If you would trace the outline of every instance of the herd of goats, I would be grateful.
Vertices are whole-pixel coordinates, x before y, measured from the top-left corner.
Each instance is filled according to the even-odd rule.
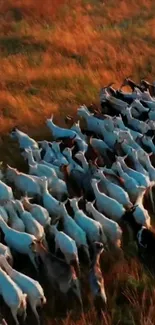
[[[71,293],[82,308],[82,299],[79,279],[81,266],[87,268],[90,290],[94,301],[104,309],[107,303],[107,297],[102,272],[100,268],[100,257],[103,250],[110,250],[111,246],[121,251],[122,247],[123,224],[127,224],[133,230],[133,238],[139,250],[151,257],[154,253],[155,241],[155,235],[152,229],[153,215],[155,211],[154,193],[155,175],[154,161],[155,151],[155,85],[143,80],[138,84],[127,77],[118,91],[111,84],[101,89],[100,96],[100,108],[92,104],[89,108],[84,105],[78,108],[76,120],[71,116],[65,116],[66,128],[59,127],[53,121],[53,116],[45,122],[51,133],[52,141],[36,141],[16,127],[10,131],[10,136],[18,142],[22,155],[27,163],[28,173],[24,173],[8,165],[0,171],[0,293],[5,304],[9,307],[16,325],[19,325],[18,314],[26,320],[28,302],[39,324],[40,320],[37,307],[42,307],[47,301],[43,288],[39,282],[19,271],[14,260],[23,255],[29,259],[37,275],[42,270],[54,290],[64,297]],[[131,92],[123,92],[122,87],[127,85],[131,88]],[[3,317],[1,324],[7,324]]]

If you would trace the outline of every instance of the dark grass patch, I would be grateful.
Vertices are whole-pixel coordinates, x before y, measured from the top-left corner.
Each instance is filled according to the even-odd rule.
[[[12,8],[8,11],[12,14],[12,18],[13,17],[15,21],[21,21],[23,18],[23,14],[21,9],[17,7],[14,7]]]
[[[20,53],[23,54],[27,55],[31,53],[38,52],[42,52],[46,51],[47,45],[44,43],[39,42],[35,42],[34,40],[29,37],[7,36],[9,37],[1,37],[0,40],[0,49],[5,56],[11,55],[15,55]]]
[[[37,88],[31,87],[27,89],[25,93],[28,95],[32,96],[36,96],[39,92],[39,89]]]

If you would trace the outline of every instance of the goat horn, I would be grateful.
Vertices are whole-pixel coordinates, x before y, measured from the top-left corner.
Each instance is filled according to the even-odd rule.
[[[107,87],[108,88],[115,84],[115,82],[112,82],[108,84]]]

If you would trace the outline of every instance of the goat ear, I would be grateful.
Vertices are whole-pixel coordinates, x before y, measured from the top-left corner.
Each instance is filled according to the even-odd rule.
[[[65,206],[68,201],[68,198],[63,202],[63,203]]]
[[[7,164],[7,168],[11,169],[15,169],[14,168]]]
[[[57,228],[58,224],[59,224],[60,218],[58,216],[54,221],[53,225]]]
[[[60,141],[55,142],[59,145],[62,143],[62,139],[61,141]]]
[[[98,157],[96,157],[94,161],[94,165],[97,167],[99,167],[97,163]]]
[[[75,140],[75,139],[77,135],[76,133],[71,140]],[[78,120],[78,122],[79,122],[79,121]]]
[[[29,246],[30,249],[34,252],[36,252],[36,241],[33,241]]]
[[[138,186],[138,190],[139,189],[143,191],[146,190],[146,187],[142,186]]]
[[[153,155],[153,152],[152,152],[147,155],[150,157]]]
[[[83,199],[83,195],[82,195],[78,198],[77,199],[78,202]]]
[[[88,202],[88,201],[85,197],[84,199],[84,203],[87,204]]]
[[[73,147],[70,148],[72,152],[74,150],[75,146],[74,144]]]

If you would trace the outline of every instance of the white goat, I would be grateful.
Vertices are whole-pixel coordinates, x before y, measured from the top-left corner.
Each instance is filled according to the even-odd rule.
[[[27,194],[31,196],[36,195],[40,195],[41,193],[40,185],[39,184],[35,178],[31,176],[18,171],[18,170],[9,166],[8,165],[6,174],[9,181],[13,182],[18,189],[25,194],[27,193]]]
[[[122,169],[131,177],[135,179],[138,185],[146,187],[149,186],[150,182],[150,180],[148,176],[146,176],[143,174],[128,167],[125,162],[124,159],[124,157],[120,157],[120,156],[115,159],[117,160],[115,161],[120,162]]]
[[[143,174],[149,178],[149,175],[145,168],[143,167],[139,160],[138,156],[138,152],[134,149],[131,146],[128,152],[128,155],[131,159],[134,165],[134,167],[136,170],[137,171]]]
[[[24,315],[24,321],[26,318],[26,313],[27,303],[26,298],[27,300],[27,295],[22,293],[22,291],[16,284],[7,274],[1,267],[0,269],[0,293],[2,296],[5,302],[10,309],[13,317],[16,323],[16,325],[20,325],[19,324],[17,317],[17,314],[21,314]]]
[[[43,159],[43,160],[47,162],[54,162],[54,161],[56,158],[55,154],[53,150],[50,146],[48,142],[49,141],[44,140],[42,141],[37,142],[41,145],[41,146],[44,151],[45,149],[45,153]]]
[[[36,240],[35,236],[25,233],[19,232],[9,227],[2,218],[1,216],[0,218],[0,227],[2,230],[4,234],[4,239],[9,248],[10,248],[19,253],[28,255],[35,268],[38,270],[35,259],[35,256],[33,252],[32,251],[31,246],[33,243],[35,244],[37,240]]]
[[[123,170],[120,163],[118,162],[117,162],[113,164],[112,167],[113,170],[118,172],[119,176],[124,180],[124,187],[128,193],[128,194],[130,198],[131,202],[135,202],[135,201],[140,193],[141,193],[141,188],[145,189],[144,188],[139,186],[134,178],[130,176],[125,172]]]
[[[73,124],[71,128],[71,130],[75,131],[79,136],[80,138],[86,142],[87,142],[87,135],[83,134],[80,127],[80,121],[79,120]]]
[[[0,180],[0,202],[2,202],[2,203],[8,200],[12,200],[14,198],[13,195],[12,189],[11,187],[7,185],[3,182]]]
[[[25,226],[26,232],[30,234],[35,236],[38,240],[40,240],[45,237],[44,229],[40,223],[36,220],[33,217],[30,212],[26,211],[23,206],[22,202],[18,200],[16,200],[13,202],[16,210],[19,214]]]
[[[69,163],[72,167],[72,168],[77,170],[81,172],[84,172],[83,168],[81,168],[81,166],[77,163],[76,163],[72,157],[72,151],[71,149],[66,147],[63,151],[64,156],[66,157]]]
[[[126,115],[127,116],[128,124],[132,126],[130,127],[132,127],[137,131],[138,131],[143,134],[143,133],[147,133],[146,132],[151,129],[150,128],[147,124],[147,123],[144,122],[139,120],[132,117],[131,111],[131,107],[127,107],[124,113],[124,115]]]
[[[15,210],[12,202],[8,202],[5,204],[5,208],[9,215],[9,224],[11,228],[21,232],[24,232],[25,230],[25,226],[23,222],[18,216]]]
[[[47,210],[51,216],[56,217],[58,215],[59,211],[59,201],[52,196],[49,192],[48,189],[48,185],[47,178],[43,178],[45,179],[42,179],[42,186],[41,184],[42,191],[42,195],[43,205]]]
[[[79,269],[79,263],[77,247],[75,241],[70,237],[68,235],[61,231],[58,231],[57,226],[58,225],[51,225],[49,229],[51,233],[54,233],[55,239],[55,250],[57,253],[58,247],[64,255],[65,257],[65,259],[68,264],[72,264],[74,261]]]
[[[54,124],[53,119],[53,114],[52,114],[50,119],[47,119],[46,123],[52,134],[53,138],[57,139],[64,138],[72,138],[78,135],[77,134],[75,131],[74,131],[70,129],[71,130],[63,128],[62,128]]]
[[[59,207],[60,215],[63,219],[64,230],[66,234],[70,237],[75,241],[78,248],[83,248],[85,252],[89,255],[88,250],[88,245],[86,237],[86,234],[80,226],[74,221],[72,217],[70,217],[67,211],[64,203],[60,202]]]
[[[11,266],[13,265],[13,257],[11,251],[9,247],[1,243],[0,244],[0,257],[1,255],[5,256],[5,257]]]
[[[83,170],[86,172],[89,170],[89,165],[85,156],[83,152],[79,151],[79,152],[75,154],[75,158],[76,158],[81,162]]]
[[[125,210],[122,204],[121,204],[115,200],[100,192],[97,184],[99,181],[95,179],[92,179],[92,185],[96,199],[96,203],[97,207],[100,212],[105,213],[105,215],[116,221],[121,219],[125,212]]]
[[[104,121],[99,119],[95,117],[94,116],[94,115],[89,112],[88,108],[84,105],[80,107],[79,107],[77,111],[77,115],[85,120],[87,130],[90,131],[92,131],[96,133],[97,134],[102,135],[102,131],[101,133],[102,128],[104,125]]]
[[[8,275],[16,284],[23,292],[23,293],[27,295],[27,298],[30,305],[36,317],[38,324],[40,324],[39,316],[37,311],[37,307],[40,306],[40,307],[43,306],[46,302],[46,297],[45,297],[43,289],[39,283],[39,282],[20,272],[17,271],[10,266],[4,256],[0,256],[0,264]]]
[[[50,167],[43,164],[38,164],[34,165],[29,165],[29,173],[36,176],[41,177],[43,176],[47,177],[48,183],[51,190],[51,193],[59,200],[63,200],[61,199],[65,196],[64,195],[68,196],[68,192],[66,184],[64,180],[59,179],[55,171],[55,170]]]
[[[2,206],[0,206],[0,215],[4,220],[7,224],[8,223],[8,219],[9,219],[8,215],[4,207]]]
[[[47,210],[43,207],[39,205],[35,204],[31,204],[29,201],[28,197],[23,197],[21,201],[25,209],[29,211],[35,220],[36,220],[44,227],[49,224],[50,224],[51,219]]]
[[[136,201],[134,206],[133,215],[137,223],[143,226],[146,226],[148,229],[150,226],[150,217],[147,210],[144,208],[143,203],[143,198],[145,191],[144,189],[142,192],[141,190],[141,194],[138,197]]]
[[[39,148],[37,142],[33,139],[31,138],[25,133],[16,128],[15,128],[11,131],[10,135],[13,139],[17,139],[19,143],[21,149],[25,149],[30,147],[34,149],[38,149]]]
[[[102,229],[101,224],[97,221],[90,218],[78,207],[78,200],[75,198],[71,199],[69,199],[70,203],[71,206],[74,212],[74,219],[77,224],[85,231],[90,242],[99,241],[103,242],[105,244],[107,243],[107,239]]]
[[[121,242],[122,235],[122,231],[117,222],[114,221],[106,217],[101,213],[97,210],[95,208],[92,202],[87,202],[86,205],[86,210],[89,214],[93,216],[93,218],[101,224],[103,228],[103,230],[105,234],[109,239],[109,240],[117,246],[120,246]]]
[[[108,180],[103,173],[102,170],[98,169],[94,175],[94,177],[99,178],[103,184],[106,188],[108,193],[110,196],[110,197],[114,199],[120,203],[125,207],[127,208],[131,208],[132,207],[132,203],[130,201],[128,194],[124,189]]]
[[[64,180],[64,178],[65,180],[64,175],[60,169],[60,166],[55,165],[51,163],[49,163],[43,160],[41,160],[41,163],[50,167],[55,170],[56,174],[57,174],[58,178]]]

